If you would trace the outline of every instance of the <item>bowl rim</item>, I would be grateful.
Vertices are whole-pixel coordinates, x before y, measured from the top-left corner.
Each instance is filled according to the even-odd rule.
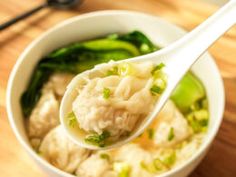
[[[67,177],[75,176],[62,170],[54,166],[44,159],[38,155],[28,143],[24,140],[19,132],[17,127],[15,123],[12,109],[11,104],[11,92],[17,71],[21,64],[25,59],[25,57],[32,49],[36,47],[39,42],[49,35],[54,32],[58,29],[62,28],[72,23],[78,22],[85,19],[90,18],[101,16],[108,16],[112,15],[121,14],[131,16],[129,15],[142,16],[148,18],[152,18],[158,21],[160,21],[183,33],[186,33],[186,31],[180,27],[158,16],[142,12],[135,11],[129,10],[100,10],[102,11],[91,12],[73,17],[63,21],[44,32],[35,39],[26,47],[22,53],[18,58],[10,74],[7,86],[6,101],[6,105],[8,118],[12,129],[17,139],[27,152],[33,157],[36,162],[41,164],[40,168],[44,167],[48,168],[46,170],[50,171],[50,170],[59,175]],[[159,177],[163,177],[175,174],[192,163],[201,155],[208,149],[216,135],[220,127],[221,121],[222,123],[225,104],[225,94],[223,81],[218,68],[214,60],[208,52],[206,52],[206,57],[210,60],[213,66],[217,71],[217,75],[214,76],[218,78],[219,83],[218,88],[221,93],[221,103],[222,109],[220,110],[217,118],[218,122],[215,122],[215,125],[210,132],[207,133],[206,139],[200,146],[196,153],[195,153],[188,159],[183,163],[164,173],[159,175]]]

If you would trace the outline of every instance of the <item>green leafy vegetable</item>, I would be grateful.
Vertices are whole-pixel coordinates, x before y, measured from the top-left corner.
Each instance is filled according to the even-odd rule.
[[[201,82],[190,72],[188,72],[183,78],[177,86],[172,95],[171,98],[179,109],[180,109],[180,111],[184,113],[188,112],[191,106],[196,102],[201,99],[205,97],[205,91],[203,86]]]
[[[173,140],[175,136],[174,132],[174,128],[172,127],[171,127],[168,134],[168,141],[169,141]]]
[[[150,40],[142,33],[138,31],[133,31],[135,32],[132,32],[126,35],[122,35],[118,37],[118,39],[131,42],[132,43],[139,49],[142,54],[152,53],[151,52],[161,49],[157,46],[154,46]]]
[[[103,91],[103,97],[104,99],[108,99],[110,97],[111,91],[109,88],[104,88]]]
[[[110,137],[110,133],[108,131],[104,131],[103,133],[99,135],[99,134],[96,133],[90,134],[87,136],[86,135],[85,142],[87,143],[95,145],[100,147],[104,147],[106,144],[106,140]]]
[[[68,122],[68,124],[70,127],[74,127],[75,126],[77,122],[76,117],[74,113],[75,112],[70,112],[67,116]]]
[[[180,111],[184,113],[189,125],[191,126],[195,134],[196,133],[205,132],[207,129],[209,116],[208,105],[206,97],[204,88],[201,82],[190,72],[188,72],[181,81],[176,88],[171,97],[171,98],[179,109],[180,109]]]
[[[41,90],[45,82],[47,82],[51,74],[58,72],[63,72],[77,74],[89,69],[93,68],[97,64],[107,62],[111,60],[121,60],[137,56],[148,52],[152,52],[158,49],[151,42],[145,35],[137,31],[135,31],[130,33],[121,35],[117,34],[113,34],[113,36],[106,37],[83,42],[78,42],[56,50],[52,52],[43,58],[37,65],[33,73],[30,81],[25,91],[22,95],[20,100],[23,113],[25,117],[28,117],[39,100],[41,95]]]

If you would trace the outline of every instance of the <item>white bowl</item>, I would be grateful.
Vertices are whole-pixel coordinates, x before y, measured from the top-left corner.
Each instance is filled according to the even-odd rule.
[[[39,37],[30,44],[21,55],[13,69],[8,83],[7,94],[7,111],[11,126],[17,138],[26,150],[33,158],[46,172],[50,176],[54,176],[67,177],[71,175],[62,171],[51,165],[39,156],[32,148],[29,143],[26,133],[22,114],[19,100],[28,83],[34,68],[39,60],[45,55],[55,49],[73,42],[89,39],[115,32],[129,32],[136,29],[144,32],[156,45],[165,46],[169,44],[184,35],[186,33],[182,29],[160,18],[136,12],[124,11],[101,11],[78,16],[68,20],[54,27]],[[188,160],[183,164],[172,170],[159,176],[161,177],[168,177],[172,176],[179,177],[185,177],[196,167],[205,155],[215,136],[219,128],[221,122],[224,109],[224,89],[222,80],[218,69],[214,61],[210,55],[206,53],[201,58],[192,68],[193,72],[199,77],[205,86],[209,104],[210,118],[209,129],[203,143],[198,151]]]

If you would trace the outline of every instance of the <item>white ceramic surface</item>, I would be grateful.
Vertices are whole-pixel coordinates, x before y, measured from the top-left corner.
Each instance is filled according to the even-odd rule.
[[[89,39],[100,36],[103,36],[110,33],[119,32],[123,33],[132,31],[136,29],[143,32],[156,44],[162,46],[166,46],[186,33],[183,30],[159,18],[137,12],[123,11],[100,11],[79,16],[68,20],[56,26],[39,37],[29,45],[19,58],[11,74],[8,85],[7,92],[7,109],[10,122],[13,130],[17,138],[26,150],[35,160],[39,165],[49,176],[53,177],[55,176],[62,177],[73,176],[54,167],[37,155],[31,147],[26,134],[22,115],[19,100],[22,93],[26,87],[34,67],[41,58],[43,56],[55,49],[73,42]],[[201,58],[192,68],[193,72],[200,78],[205,86],[209,102],[210,119],[209,130],[203,143],[199,150],[185,163],[170,171],[159,176],[161,177],[185,177],[192,171],[205,155],[217,132],[221,122],[224,109],[224,90],[223,83],[216,65],[215,63],[209,54],[204,54]]]

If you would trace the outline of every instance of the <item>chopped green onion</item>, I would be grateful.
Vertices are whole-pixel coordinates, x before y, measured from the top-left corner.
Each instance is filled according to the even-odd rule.
[[[76,117],[73,111],[71,112],[67,115],[68,123],[68,125],[71,127],[75,127],[75,126],[77,122]]]
[[[104,153],[102,153],[101,155],[100,153],[100,158],[104,159],[109,161],[110,160],[110,156],[108,154]]]
[[[162,161],[165,165],[169,167],[173,165],[175,163],[176,159],[176,155],[175,151],[173,151],[165,157]]]
[[[157,71],[161,70],[164,66],[165,68],[165,64],[163,63],[161,63],[159,64],[153,68],[153,70],[151,72],[152,75],[155,75]]]
[[[107,140],[110,136],[110,133],[108,131],[104,131],[103,133],[99,135],[99,134],[96,133],[90,134],[85,138],[85,142],[91,144],[101,147],[104,147],[105,145],[106,138]]]
[[[158,86],[154,84],[150,89],[150,90],[153,95],[157,95],[162,93],[163,91],[163,89],[162,89]]]
[[[163,91],[166,87],[166,81],[164,79],[160,78],[159,78],[155,80],[154,81],[153,83],[157,86],[161,88]]]
[[[154,137],[154,133],[155,133],[153,129],[148,129],[147,132],[148,133],[148,137],[149,139],[153,139]]]
[[[107,71],[107,76],[116,75],[118,75],[118,68],[119,67],[115,66],[113,68]]]
[[[202,110],[194,111],[193,113],[195,118],[198,120],[208,119],[209,115],[208,111],[204,109],[200,109]]]
[[[155,158],[157,159],[154,159],[153,163],[156,170],[158,171],[162,171],[166,169],[165,165],[163,163],[159,158]]]
[[[190,126],[191,126],[194,132],[194,133],[205,132],[207,129],[209,118],[209,114],[207,110],[204,109],[200,109],[202,110],[193,111],[186,115],[186,117]]]
[[[194,120],[190,122],[190,126],[191,126],[194,132],[194,133],[198,133],[202,131],[202,128],[200,124],[195,120]]]
[[[155,158],[152,163],[146,163],[143,161],[141,161],[140,166],[145,170],[150,173],[154,174],[159,172],[164,171],[171,167],[176,161],[176,155],[175,151],[171,150],[171,152],[168,151],[168,155],[167,153],[163,158],[159,159],[161,158]]]
[[[115,170],[118,174],[118,177],[129,177],[129,174],[131,169],[129,164],[125,162],[115,162],[113,165],[114,172]]]
[[[140,162],[140,164],[141,168],[142,168],[148,172],[153,174],[157,173],[166,169],[165,165],[163,163],[159,158],[154,159],[151,163],[146,163],[143,161]]]
[[[169,131],[168,137],[168,141],[169,141],[173,140],[175,136],[174,132],[174,128],[172,126]]]
[[[134,73],[134,69],[132,65],[129,63],[123,63],[119,65],[118,68],[118,74],[121,76],[125,76],[132,75]]]
[[[103,91],[103,97],[104,99],[108,99],[110,97],[111,91],[109,88],[104,88]]]
[[[189,124],[192,128],[195,134],[196,133],[197,133],[201,132],[202,128],[199,124],[197,120],[194,118],[193,114],[189,114],[188,116],[187,114],[187,119]]]
[[[204,99],[202,99],[201,102],[201,107],[204,109],[208,109],[208,102],[206,98]]]
[[[187,114],[187,119],[189,124],[192,128],[194,132],[194,133],[205,132],[208,124],[208,119],[198,120],[196,120],[194,116],[192,115],[194,114],[189,114],[188,116]]]
[[[201,107],[200,103],[201,102],[197,101],[191,105],[190,108],[192,111],[195,111],[200,109]]]
[[[209,119],[201,119],[203,120],[199,120],[199,124],[203,127],[207,127],[208,125]]]
[[[143,161],[140,162],[140,167],[146,171],[150,173],[154,174],[158,171],[157,170],[155,167],[153,163],[150,163],[148,164]]]

